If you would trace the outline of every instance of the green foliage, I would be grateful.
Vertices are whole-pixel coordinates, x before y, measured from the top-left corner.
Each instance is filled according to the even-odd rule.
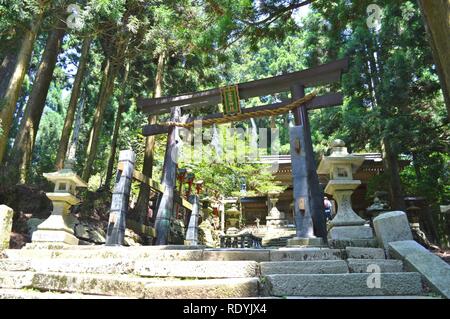
[[[280,183],[275,181],[274,174],[270,171],[271,166],[267,164],[263,164],[251,163],[248,158],[253,150],[250,149],[249,139],[241,135],[242,131],[233,129],[228,126],[221,126],[218,130],[218,139],[217,148],[212,146],[207,140],[211,140],[212,136],[206,137],[213,132],[205,133],[204,142],[201,146],[184,142],[181,155],[179,161],[179,167],[185,167],[190,168],[195,175],[196,180],[204,180],[204,188],[210,196],[241,196],[241,185],[246,184],[246,196],[264,195],[269,191],[280,191],[286,189]],[[265,155],[268,152],[264,149],[258,149],[259,154]]]
[[[417,158],[414,166],[411,166],[402,171],[402,180],[405,186],[405,190],[407,194],[419,194],[426,197],[430,203],[441,203],[442,205],[450,203],[450,155],[438,152],[434,152],[424,156],[422,155]]]
[[[383,0],[376,1],[383,9],[381,29],[376,32],[368,29],[366,7],[374,1],[316,0],[310,5],[308,14],[299,21],[293,13],[304,5],[302,0],[228,1],[209,0],[197,1],[85,0],[76,2],[81,6],[84,28],[80,31],[68,30],[49,91],[36,142],[31,175],[33,183],[40,183],[44,172],[52,171],[70,92],[84,37],[93,37],[87,69],[82,86],[79,108],[83,105],[82,121],[76,155],[78,173],[82,170],[93,117],[100,90],[102,67],[107,57],[114,56],[116,44],[126,44],[125,53],[112,61],[120,70],[128,62],[131,67],[128,82],[123,87],[119,76],[104,116],[98,150],[94,164],[92,185],[100,186],[104,178],[119,99],[124,93],[127,109],[123,115],[117,149],[133,149],[137,154],[136,169],[141,170],[143,162],[144,140],[141,131],[148,119],[137,107],[136,98],[154,96],[157,58],[164,54],[163,95],[174,95],[259,79],[304,69],[347,56],[350,60],[350,68],[339,84],[317,88],[320,94],[340,89],[345,97],[343,106],[309,111],[313,145],[318,157],[326,153],[330,142],[337,138],[343,139],[352,152],[380,152],[380,140],[388,136],[396,153],[413,160],[401,175],[405,194],[425,196],[433,207],[449,202],[448,149],[450,137],[443,98],[417,1]],[[179,165],[190,166],[199,180],[203,178],[208,192],[213,195],[236,196],[245,180],[248,195],[259,194],[278,188],[266,166],[225,161],[225,156],[222,163],[211,163],[207,157],[198,162],[186,160]],[[38,11],[40,0],[6,0],[0,4],[0,58],[18,48],[23,31]],[[46,34],[53,24],[57,7],[69,3],[62,0],[51,2],[44,25],[35,44],[34,53],[16,110],[16,119],[10,136],[15,137],[24,106],[29,94],[45,43]],[[280,154],[290,154],[289,127],[292,118],[285,116],[255,119],[258,128],[269,128],[273,125],[280,130]],[[167,136],[161,135],[156,137],[153,179],[160,180]],[[244,101],[244,108],[290,99],[290,93],[283,93]],[[369,184],[369,192],[387,188],[385,175],[378,175]],[[188,111],[193,116],[218,112],[217,108],[208,106]],[[246,155],[247,146],[235,135],[229,138],[237,141],[236,148],[226,155],[235,155],[236,149]],[[251,121],[232,124],[250,133]],[[168,115],[160,115],[157,122],[167,121]],[[223,138],[227,126],[218,128]],[[138,189],[134,185],[133,196],[137,196]]]
[[[342,78],[342,90],[345,97],[344,106],[338,109],[315,112],[311,120],[313,129],[323,133],[314,133],[319,137],[342,138],[353,151],[379,152],[381,138],[388,138],[395,154],[405,156],[412,160],[411,165],[406,167],[401,175],[402,182],[406,195],[425,196],[432,207],[448,202],[448,146],[450,131],[446,122],[446,115],[442,94],[418,5],[415,1],[378,1],[377,3],[383,10],[381,29],[377,32],[369,29],[366,24],[366,8],[373,1],[314,1],[312,14],[304,22],[306,29],[311,28],[310,33],[315,43],[321,43],[325,45],[311,47],[305,54],[311,57],[325,57],[329,59],[346,56],[351,57],[350,70]],[[387,177],[383,174],[373,178],[369,185],[369,193],[378,190],[388,190]],[[328,24],[328,28],[320,27]]]
[[[50,172],[54,172],[54,165],[56,158],[56,152],[55,145],[58,145],[64,119],[60,113],[51,110],[47,110],[44,115],[41,121],[36,139],[36,146],[33,154],[32,169],[31,174],[32,180],[36,183],[42,183],[46,180],[42,177],[42,173]]]

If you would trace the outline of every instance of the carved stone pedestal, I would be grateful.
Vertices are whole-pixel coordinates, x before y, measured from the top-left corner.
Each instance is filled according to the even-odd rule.
[[[50,181],[55,183],[55,188],[53,193],[46,193],[47,197],[52,201],[53,207],[52,214],[42,223],[38,226],[36,231],[32,234],[32,242],[40,244],[57,244],[78,245],[79,240],[74,235],[74,231],[71,225],[69,213],[72,206],[77,204],[81,201],[74,195],[76,187],[86,187],[87,185],[70,169],[64,169],[54,173],[44,174],[44,176]]]

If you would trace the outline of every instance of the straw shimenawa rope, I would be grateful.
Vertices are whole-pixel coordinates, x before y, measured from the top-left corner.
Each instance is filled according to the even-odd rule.
[[[274,116],[286,113],[310,101],[318,94],[314,91],[297,100],[285,106],[275,109],[268,109],[230,115],[225,115],[224,117],[208,119],[202,120],[203,119],[194,120],[190,122],[186,123],[176,122],[169,121],[169,122],[162,123],[159,125],[166,126],[174,126],[186,128],[192,128],[195,124],[200,122],[202,126],[209,126],[215,124],[223,124],[237,121],[241,121],[252,118],[267,116]]]

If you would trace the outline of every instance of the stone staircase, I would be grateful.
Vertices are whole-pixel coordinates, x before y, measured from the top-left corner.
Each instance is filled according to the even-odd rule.
[[[266,248],[277,247],[286,247],[289,239],[295,237],[296,233],[295,228],[280,227],[278,228],[274,228],[270,229],[264,228],[260,228],[254,235],[262,238],[262,246]]]
[[[55,249],[38,249],[6,250],[0,253],[0,298],[78,298],[269,298],[382,297],[391,298],[397,297],[420,298],[428,297],[423,289],[420,273],[404,272],[401,261],[386,259],[382,249],[349,247],[343,250],[324,248],[238,249],[197,249],[181,246],[110,247],[98,246],[77,246]],[[380,279],[381,288],[369,288],[366,281],[371,273],[367,273],[368,267],[376,267],[381,272]]]
[[[293,238],[295,237],[295,233],[294,235],[277,237],[273,238],[263,239],[262,242],[262,246],[265,247],[286,247],[289,239]]]
[[[266,281],[266,293],[272,296],[283,297],[365,297],[383,296],[387,298],[398,296],[413,296],[418,297],[424,295],[420,274],[411,272],[403,272],[403,265],[401,261],[386,259],[382,249],[350,247],[344,250],[326,249],[319,249],[313,254],[300,250],[296,252],[292,251],[286,254],[284,258],[280,261],[260,263],[261,275]],[[372,288],[368,286],[369,277],[375,267],[380,272],[379,283],[381,288]]]

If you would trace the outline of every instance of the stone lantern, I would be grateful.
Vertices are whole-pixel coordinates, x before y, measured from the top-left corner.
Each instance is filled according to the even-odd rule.
[[[337,213],[331,222],[332,227],[329,234],[329,238],[339,240],[366,239],[373,239],[373,233],[370,226],[365,226],[366,221],[360,217],[353,211],[351,203],[351,196],[356,188],[361,185],[361,180],[353,180],[353,175],[364,162],[364,158],[352,155],[348,153],[345,143],[341,140],[335,140],[331,145],[332,149],[330,155],[323,158],[319,165],[318,170],[318,174],[329,174],[330,180],[325,189],[325,193],[332,195],[336,201],[338,206]]]
[[[267,217],[266,218],[266,226],[269,228],[287,227],[288,223],[288,220],[287,220],[284,212],[280,212],[276,206],[276,204],[278,201],[279,192],[275,192],[271,191],[273,192],[268,192],[268,199],[270,203],[271,208]]]
[[[226,214],[226,218],[228,225],[229,228],[238,228],[239,226],[240,215],[240,211],[237,209],[236,204],[232,204],[232,207],[225,212]]]
[[[46,179],[55,184],[54,192],[46,193],[46,195],[52,202],[53,206],[53,210],[50,216],[42,223],[38,226],[36,231],[32,234],[32,243],[56,243],[74,245],[78,245],[78,240],[74,235],[74,231],[70,226],[69,216],[70,208],[74,205],[80,203],[80,199],[75,196],[77,187],[87,187],[87,184],[69,167],[56,172],[43,174]]]
[[[371,205],[366,209],[366,213],[367,217],[369,217],[371,221],[376,217],[382,213],[385,212],[389,211],[390,208],[387,199],[388,193],[384,191],[376,191],[374,194],[374,199],[372,205]]]

